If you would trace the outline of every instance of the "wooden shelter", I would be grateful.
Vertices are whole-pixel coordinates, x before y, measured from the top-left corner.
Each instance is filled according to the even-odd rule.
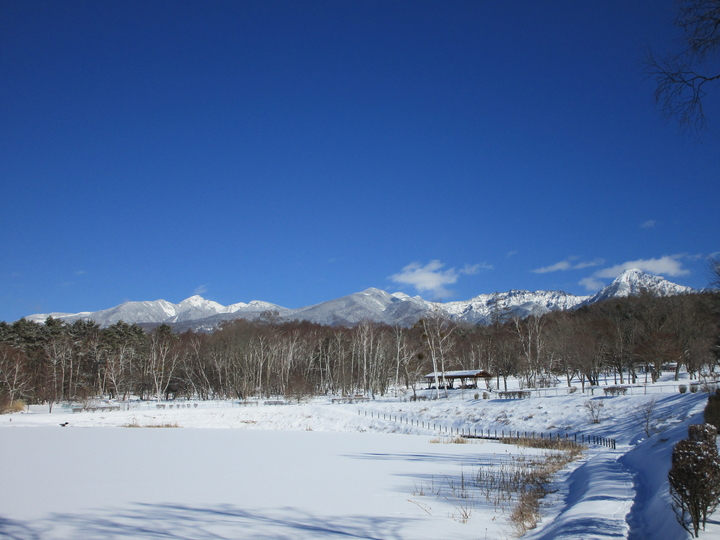
[[[454,382],[460,380],[460,388],[477,388],[478,379],[484,379],[487,388],[492,375],[488,372],[484,370],[462,370],[456,371],[437,372],[437,378],[440,382],[441,387],[445,386],[449,389],[454,388]],[[428,389],[431,389],[436,379],[436,373],[433,372],[423,377],[428,382]]]

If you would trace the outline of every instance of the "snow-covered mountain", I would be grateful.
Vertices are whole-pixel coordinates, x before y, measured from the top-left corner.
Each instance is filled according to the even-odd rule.
[[[369,288],[367,290],[311,306],[293,310],[288,318],[306,320],[320,324],[352,326],[364,320],[371,320],[388,324],[411,325],[433,309],[434,304],[423,300],[420,296],[412,297],[402,293],[391,294],[375,288]]]
[[[225,319],[248,318],[257,318],[262,312],[273,311],[284,313],[287,309],[267,302],[255,301],[248,303],[241,303],[225,306],[195,295],[177,304],[170,303],[164,300],[127,302],[109,309],[93,312],[83,312],[75,314],[60,313],[36,314],[25,318],[30,321],[43,322],[50,316],[72,323],[78,320],[93,320],[103,327],[109,326],[122,320],[127,323],[147,323],[156,324],[165,323],[175,325],[191,322],[202,321],[215,317],[226,315]],[[195,324],[185,324],[186,327],[195,327]],[[214,327],[224,318],[219,318]]]
[[[670,296],[689,293],[696,292],[694,289],[676,284],[670,282],[661,277],[649,274],[637,269],[629,269],[620,274],[613,282],[591,297],[587,301],[588,304],[605,300],[612,298],[619,298],[631,296],[638,296],[644,292],[659,296]]]
[[[511,290],[510,292],[480,295],[468,301],[450,302],[441,305],[453,319],[466,322],[488,324],[494,320],[515,317],[525,318],[531,315],[541,315],[550,311],[574,309],[591,297],[585,296],[577,296],[560,291],[535,291]]]
[[[93,320],[105,327],[122,320],[128,323],[172,324],[177,330],[191,329],[210,332],[225,321],[243,318],[252,320],[269,313],[281,320],[305,320],[321,324],[351,326],[364,320],[408,326],[431,313],[437,313],[461,322],[487,324],[498,318],[523,317],[542,314],[556,310],[567,310],[609,299],[638,295],[645,291],[658,296],[666,296],[696,292],[693,289],[672,283],[661,277],[651,275],[636,269],[624,271],[611,283],[593,296],[578,296],[559,291],[532,291],[512,290],[508,292],[478,295],[470,300],[443,303],[427,301],[418,296],[412,297],[403,293],[392,294],[373,288],[336,299],[297,309],[290,309],[266,302],[255,301],[224,306],[196,295],[176,304],[162,300],[138,302],[127,302],[115,307],[97,312],[36,314],[25,318],[32,321],[43,322],[49,315],[71,323],[80,319]]]

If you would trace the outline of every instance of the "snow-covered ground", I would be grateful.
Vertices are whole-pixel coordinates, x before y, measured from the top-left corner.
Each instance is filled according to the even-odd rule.
[[[452,445],[450,432],[492,431],[592,435],[616,439],[616,449],[592,444],[582,458],[558,473],[542,506],[542,521],[525,537],[533,540],[613,538],[681,540],[690,537],[677,523],[670,505],[666,479],[673,444],[686,436],[689,423],[700,423],[707,393],[679,393],[669,373],[659,384],[633,390],[630,395],[607,397],[597,388],[593,394],[552,389],[522,400],[474,398],[483,391],[453,390],[447,399],[410,401],[388,396],[362,403],[332,403],[330,399],[317,399],[302,404],[241,406],[236,402],[133,403],[125,410],[72,412],[71,408],[34,406],[26,413],[0,416],[0,456],[3,466],[0,500],[0,538],[19,540],[129,538],[198,539],[262,538],[502,539],[514,536],[509,519],[512,503],[497,503],[471,481],[480,470],[509,466],[543,452],[484,440]],[[638,412],[654,399],[653,436],[646,437]],[[602,403],[600,424],[591,423],[587,403]],[[720,539],[720,524],[715,518],[700,537]],[[180,428],[130,429],[128,425],[149,426],[176,425]]]

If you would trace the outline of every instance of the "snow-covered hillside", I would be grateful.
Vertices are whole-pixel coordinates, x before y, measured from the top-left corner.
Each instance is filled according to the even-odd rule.
[[[162,300],[138,302],[128,302],[106,310],[73,314],[57,313],[30,315],[27,319],[38,322],[44,322],[49,315],[71,323],[79,319],[94,320],[104,327],[122,320],[128,323],[165,323],[174,325],[180,331],[188,329],[210,331],[218,327],[221,322],[240,318],[253,319],[271,312],[281,320],[304,320],[327,325],[354,325],[364,320],[369,320],[394,325],[409,326],[432,313],[437,313],[458,321],[487,324],[497,317],[526,317],[533,314],[540,315],[550,311],[574,309],[580,305],[647,292],[660,296],[676,295],[693,292],[691,288],[674,284],[661,277],[650,275],[639,270],[627,270],[594,296],[577,296],[560,291],[527,291],[513,290],[509,292],[479,295],[470,300],[443,303],[426,301],[419,296],[412,297],[403,293],[390,293],[374,288],[311,306],[290,309],[266,302],[255,301],[224,306],[196,295],[176,304]]]
[[[72,412],[72,408],[33,406],[28,413],[0,416],[0,458],[6,465],[0,497],[0,536],[22,539],[253,538],[392,538],[397,540],[478,539],[504,540],[512,537],[510,514],[514,500],[496,501],[473,482],[479,471],[507,469],[543,452],[485,440],[453,445],[448,430],[514,431],[592,435],[617,439],[616,449],[592,444],[581,458],[555,476],[541,505],[542,520],[525,538],[529,540],[582,539],[610,540],[614,538],[686,540],[690,535],[678,525],[671,507],[666,478],[673,444],[686,437],[689,423],[700,423],[707,393],[680,393],[669,372],[658,383],[630,388],[626,396],[606,397],[600,386],[593,393],[570,392],[564,387],[543,389],[522,400],[507,400],[492,391],[489,399],[475,399],[475,390],[453,390],[446,399],[409,401],[404,393],[355,404],[338,404],[325,397],[300,404],[271,405],[262,400],[242,406],[237,402],[189,401],[174,402],[86,403],[93,411]],[[646,434],[637,412],[654,403],[651,437]],[[602,404],[600,423],[592,423],[586,403]],[[718,538],[720,524],[712,517],[702,538]],[[180,429],[125,429],[121,426],[167,426]]]

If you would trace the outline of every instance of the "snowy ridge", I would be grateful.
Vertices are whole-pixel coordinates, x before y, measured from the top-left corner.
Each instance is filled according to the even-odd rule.
[[[127,302],[113,308],[95,312],[38,314],[27,317],[30,321],[43,322],[50,316],[72,323],[77,320],[94,320],[104,327],[122,320],[128,323],[173,324],[177,330],[213,331],[223,322],[240,318],[253,319],[270,314],[279,320],[304,320],[324,325],[352,326],[366,320],[393,325],[410,326],[422,318],[434,313],[462,322],[473,324],[489,324],[496,320],[505,320],[515,317],[523,318],[558,310],[568,310],[608,299],[639,295],[645,292],[659,296],[665,296],[692,293],[694,289],[669,282],[663,278],[632,269],[622,273],[609,285],[593,296],[578,296],[559,291],[536,291],[512,290],[508,292],[478,295],[470,300],[441,303],[427,301],[418,296],[412,297],[401,292],[391,293],[375,288],[371,288],[336,299],[296,309],[290,309],[262,301],[242,302],[226,306],[196,295],[175,304],[162,300],[138,302]]]
[[[589,299],[589,296],[577,296],[560,291],[526,291],[512,290],[505,293],[500,293],[480,295],[468,301],[460,302],[450,302],[443,305],[444,309],[455,319],[475,323],[489,324],[496,318],[501,319],[518,316],[522,318],[532,315],[541,315],[550,311],[573,309]]]
[[[215,317],[219,317],[219,322],[225,316],[230,319],[239,318],[254,318],[267,311],[277,311],[281,313],[288,310],[279,306],[267,302],[253,301],[248,304],[242,303],[225,306],[213,301],[207,300],[197,294],[176,304],[164,300],[133,302],[127,302],[109,309],[93,312],[83,312],[75,314],[57,313],[31,315],[25,319],[35,322],[44,322],[48,316],[60,319],[68,323],[72,323],[78,320],[93,320],[103,327],[109,326],[122,320],[127,323],[176,324],[206,320]]]

